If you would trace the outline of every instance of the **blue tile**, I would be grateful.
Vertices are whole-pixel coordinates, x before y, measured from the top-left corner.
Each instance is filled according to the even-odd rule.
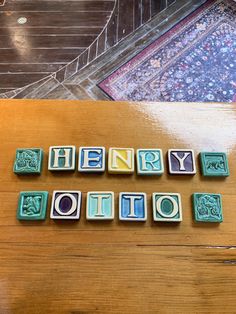
[[[148,218],[147,217],[146,193],[123,192],[121,192],[119,196],[119,219],[121,220],[134,221],[144,221]]]
[[[79,152],[79,157],[78,168],[79,172],[104,172],[105,170],[105,148],[103,147],[80,147]]]

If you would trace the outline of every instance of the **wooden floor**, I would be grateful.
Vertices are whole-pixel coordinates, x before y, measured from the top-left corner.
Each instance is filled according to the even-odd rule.
[[[39,101],[25,100],[0,100],[0,107],[0,262],[0,314],[171,314],[234,314],[236,307],[236,125],[236,104],[139,103],[89,102],[50,100]],[[229,160],[230,176],[226,178],[202,177],[197,162],[197,174],[193,176],[168,175],[166,157],[164,161],[166,170],[161,177],[130,175],[110,175],[107,171],[101,175],[74,172],[54,174],[47,170],[48,151],[50,145],[76,145],[77,151],[79,146],[130,147],[137,148],[162,148],[165,158],[168,148],[194,148],[196,159],[200,151],[226,151]],[[82,190],[81,220],[75,222],[55,221],[49,218],[52,192],[58,190]],[[195,192],[222,193],[224,223],[219,224],[211,223],[196,223],[193,219],[191,196]],[[151,198],[152,192],[172,192],[181,194],[184,220],[180,223],[154,223],[152,216]],[[50,195],[46,220],[41,222],[31,221],[20,222],[16,218],[19,191],[48,191]],[[118,218],[118,196],[120,191],[147,192],[148,216],[146,222],[121,222]],[[86,195],[87,191],[115,191],[115,219],[109,222],[85,220]],[[43,171],[40,176],[16,176],[13,171],[16,148],[42,147],[44,151]]]
[[[73,1],[45,0],[41,1],[29,0],[18,1],[12,0],[7,0],[4,6],[0,7],[0,93],[19,88],[39,80],[50,74],[55,72],[77,57],[91,45],[103,29],[111,15],[115,2],[114,0],[102,1]],[[22,17],[27,18],[27,23],[20,25],[17,20]]]
[[[6,0],[0,7],[0,98],[12,98],[19,94],[25,86],[34,84],[33,89],[45,83],[49,86],[52,81],[47,82],[52,78],[58,82],[62,82],[109,49],[167,7],[173,4],[176,0],[103,0],[67,0],[63,1],[57,0]],[[26,24],[20,24],[23,18],[27,19]]]

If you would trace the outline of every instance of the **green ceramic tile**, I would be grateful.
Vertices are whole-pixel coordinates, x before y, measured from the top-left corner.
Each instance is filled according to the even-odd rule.
[[[17,149],[16,152],[16,156],[14,164],[14,167],[13,171],[17,174],[40,174],[42,169],[43,151],[42,149],[38,148],[29,148],[27,149]]]
[[[154,221],[161,222],[178,222],[182,221],[182,212],[181,197],[179,193],[153,193],[153,217]]]
[[[43,220],[46,218],[46,214],[48,198],[48,192],[44,191],[29,191],[25,192],[20,192],[20,194],[18,203],[17,218],[20,220]]]
[[[229,170],[227,156],[225,153],[221,152],[203,152],[201,153],[200,154],[200,159],[202,171],[203,176],[229,176]]]
[[[194,217],[196,222],[217,222],[219,223],[223,221],[222,204],[221,196],[220,194],[198,193],[194,193],[193,196],[193,203]]]

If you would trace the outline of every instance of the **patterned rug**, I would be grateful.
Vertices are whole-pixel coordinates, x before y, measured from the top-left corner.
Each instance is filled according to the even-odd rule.
[[[198,102],[229,102],[236,101],[236,3],[232,0],[209,0],[202,7],[186,18],[165,34],[100,83],[97,85],[114,100],[151,101],[175,101]]]

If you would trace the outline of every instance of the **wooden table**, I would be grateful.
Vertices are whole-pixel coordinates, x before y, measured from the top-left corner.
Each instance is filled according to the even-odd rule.
[[[236,106],[231,104],[143,104],[104,102],[1,100],[0,105],[0,272],[0,313],[45,313],[236,313],[236,308],[236,151]],[[165,155],[168,148],[193,148],[197,154],[201,151],[227,151],[231,175],[227,179],[205,178],[200,175],[198,163],[196,176],[169,176],[166,170],[162,177],[146,177],[134,175],[105,175],[70,173],[54,174],[47,171],[47,158],[49,145],[66,145],[91,146],[147,148],[162,148]],[[79,222],[52,221],[49,217],[49,209],[51,201],[52,191],[58,189],[77,189],[83,192],[82,216]],[[45,222],[19,222],[16,218],[18,195],[21,190],[47,190],[50,194],[47,217]],[[192,215],[191,195],[195,192],[222,193],[224,222],[220,224],[195,224]],[[151,192],[181,192],[183,209],[183,222],[179,224],[163,223],[154,223],[152,219]],[[85,221],[85,202],[86,192],[93,190],[111,190],[115,192],[116,210],[115,220],[110,223]],[[118,195],[119,191],[133,191],[146,192],[148,196],[148,218],[146,223],[124,223],[118,221]],[[42,147],[45,152],[42,176],[15,176],[12,170],[15,152],[18,147]]]

